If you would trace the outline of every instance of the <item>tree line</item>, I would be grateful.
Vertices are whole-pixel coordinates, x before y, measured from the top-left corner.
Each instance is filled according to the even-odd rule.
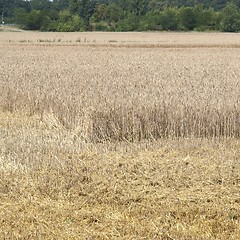
[[[30,0],[0,0],[0,11],[4,17],[5,22],[18,24],[21,28],[29,30],[52,31],[60,31],[64,32],[71,31],[164,31],[215,31],[240,32],[240,0],[229,3],[223,0],[216,0],[212,1],[208,0],[118,0]]]

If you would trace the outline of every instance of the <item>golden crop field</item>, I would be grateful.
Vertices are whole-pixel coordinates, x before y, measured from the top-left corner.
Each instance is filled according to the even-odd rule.
[[[240,239],[240,40],[240,34],[206,33],[61,33],[9,32],[1,31],[0,37],[0,239],[7,239]]]

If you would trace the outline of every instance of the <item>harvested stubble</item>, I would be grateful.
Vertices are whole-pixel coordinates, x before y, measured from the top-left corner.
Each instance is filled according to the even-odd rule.
[[[239,96],[239,58],[240,48],[187,48],[190,43],[185,43],[184,48],[147,48],[129,47],[78,46],[62,46],[56,41],[48,42],[49,46],[33,45],[27,37],[26,44],[1,44],[0,82],[0,238],[7,239],[239,239],[240,235],[240,176],[239,115],[240,111]],[[39,33],[31,33],[31,37],[39,38]],[[111,33],[109,38],[114,39]]]
[[[167,142],[159,143],[151,150],[147,150],[142,146],[127,146],[132,149],[129,153],[118,151],[105,153],[97,149],[89,151],[80,150],[76,142],[71,142],[67,135],[55,129],[51,130],[36,117],[26,117],[14,114],[5,114],[0,115],[1,125],[0,132],[3,137],[0,141],[1,146],[0,177],[0,238],[5,239],[175,239],[239,239],[240,233],[240,212],[239,208],[240,200],[239,188],[240,184],[239,143],[232,140],[224,143],[215,143],[200,141]],[[142,150],[137,151],[138,147]]]

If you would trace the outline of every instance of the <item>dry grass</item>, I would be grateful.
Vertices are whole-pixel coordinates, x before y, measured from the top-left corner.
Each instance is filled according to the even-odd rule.
[[[8,28],[3,31],[8,31],[0,35],[0,44],[25,45],[30,45],[34,44],[41,45],[72,45],[83,46],[90,45],[101,46],[99,45],[108,46],[128,46],[132,47],[136,46],[147,47],[188,47],[234,47],[240,47],[240,33],[204,33],[194,32],[186,33],[178,32],[180,33],[166,32],[129,32],[125,33],[119,32],[115,33],[107,32],[90,32],[58,33],[53,32],[48,33],[38,32],[13,32],[15,29]]]
[[[239,120],[240,109],[239,98],[239,56],[240,50],[235,44],[240,35],[222,34],[167,34],[148,33],[112,34],[81,33],[87,41],[77,41],[79,34],[7,33],[3,32],[0,36],[0,91],[0,238],[5,239],[240,239],[240,146],[239,137],[240,133]],[[161,44],[159,39],[164,39],[166,45],[151,47],[150,45]],[[171,43],[175,48],[164,48]],[[115,46],[103,46],[109,43]],[[61,34],[61,41],[56,40]]]

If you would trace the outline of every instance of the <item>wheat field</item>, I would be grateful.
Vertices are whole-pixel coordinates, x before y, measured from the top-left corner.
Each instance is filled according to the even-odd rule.
[[[2,31],[0,37],[0,239],[240,239],[240,86],[240,34],[206,33],[62,33],[8,32]]]

